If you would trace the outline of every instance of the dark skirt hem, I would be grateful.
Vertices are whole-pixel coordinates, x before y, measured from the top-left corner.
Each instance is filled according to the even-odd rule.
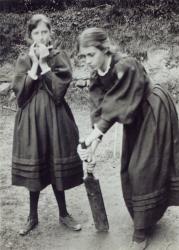
[[[17,186],[22,186],[26,188],[30,191],[40,191],[44,189],[49,185],[55,185],[57,189],[57,190],[61,191],[73,188],[82,184],[83,184],[83,174],[80,174],[76,176],[73,176],[73,179],[71,178],[65,180],[61,180],[59,181],[58,179],[52,180],[49,179],[44,181],[40,183],[38,179],[36,180],[30,180],[30,179],[17,176],[12,176],[12,185]]]

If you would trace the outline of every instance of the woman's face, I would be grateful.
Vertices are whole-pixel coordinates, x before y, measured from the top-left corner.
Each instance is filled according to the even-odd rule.
[[[89,46],[91,47],[80,47],[80,52],[79,50],[80,58],[84,59],[86,64],[93,70],[97,70],[99,69],[103,70],[103,68],[105,61],[105,53],[99,49],[93,46]]]
[[[31,35],[32,40],[37,44],[42,43],[40,44],[48,45],[50,41],[50,37],[51,33],[47,26],[44,22],[40,21],[42,22],[39,22],[36,28],[32,30]]]

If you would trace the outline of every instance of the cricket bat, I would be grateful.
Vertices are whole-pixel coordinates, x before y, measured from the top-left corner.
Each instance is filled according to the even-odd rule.
[[[88,173],[87,171],[87,175],[84,179],[84,182],[88,198],[95,226],[95,228],[99,231],[108,231],[109,227],[108,219],[107,216],[104,203],[102,194],[100,186],[99,179],[96,178],[93,173]],[[86,147],[85,143],[81,143],[82,148],[86,148]],[[86,164],[90,164],[90,162],[85,161]]]

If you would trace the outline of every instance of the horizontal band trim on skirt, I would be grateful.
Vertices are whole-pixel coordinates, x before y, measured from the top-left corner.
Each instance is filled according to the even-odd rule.
[[[132,199],[133,202],[137,201],[135,202],[140,201],[147,200],[151,199],[156,198],[159,196],[160,196],[166,192],[166,188],[162,188],[162,189],[154,191],[154,192],[148,194],[142,195],[136,195],[134,196],[133,194]]]
[[[152,209],[161,205],[162,206],[168,204],[169,194],[165,187],[164,189],[158,190],[149,194],[144,195],[134,196],[130,199],[125,199],[126,204],[128,208],[132,209],[133,211],[140,212],[146,211]]]
[[[170,181],[170,189],[172,190],[179,191],[179,177],[172,177]]]
[[[151,204],[154,204],[161,201],[167,197],[168,197],[168,193],[167,192],[157,197],[155,197],[152,199],[137,201],[133,201],[132,199],[133,206],[137,206],[135,207],[139,206],[143,206]]]
[[[163,193],[163,189],[159,196],[156,196],[152,198],[146,199],[141,200],[141,199],[136,201],[132,199],[125,199],[125,204],[126,202],[127,207],[135,212],[144,212],[148,210],[154,209],[160,206],[163,207],[175,206],[179,206],[179,190],[177,189],[178,190],[170,188]],[[160,192],[156,192],[157,194]]]
[[[25,171],[14,168],[12,170],[12,175],[16,175],[28,178],[35,179],[40,178],[42,176],[47,175],[52,173],[54,176],[59,177],[72,176],[78,173],[83,172],[81,165],[82,164],[79,164],[75,166],[75,168],[63,170],[58,170],[47,168],[44,169],[40,171],[32,171],[34,172]]]
[[[28,165],[42,165],[47,162],[47,156],[45,156],[40,159],[27,159],[21,158],[14,156],[12,158],[12,162],[17,164]],[[48,156],[49,161],[53,162],[53,164],[60,164],[73,163],[73,162],[78,160],[79,161],[80,159],[78,155],[77,154],[75,155],[66,157],[58,158],[53,158],[53,156]]]
[[[46,176],[42,176],[39,181],[39,179],[31,179],[24,177],[20,176],[12,175],[12,185],[25,187],[29,190],[34,191],[40,191],[49,185],[53,184],[54,185],[55,185],[58,190],[64,190],[68,189],[81,185],[83,182],[83,173],[80,173],[73,176],[60,178],[52,177],[50,175]]]
[[[46,162],[42,164],[37,164],[31,165],[15,163],[13,161],[12,166],[12,168],[21,171],[19,170],[26,172],[32,172],[45,171],[45,169],[47,169],[51,168],[55,170],[59,170],[64,171],[76,168],[77,165],[81,165],[82,167],[82,163],[81,160],[77,159],[71,163],[71,162],[63,164],[54,164],[51,162]]]
[[[161,206],[163,204],[168,204],[168,197],[163,197],[165,198],[160,198],[162,199],[154,203],[146,204],[142,204],[144,205],[138,204],[136,207],[136,204],[133,204],[132,206],[134,211],[144,211],[155,208],[156,207]]]

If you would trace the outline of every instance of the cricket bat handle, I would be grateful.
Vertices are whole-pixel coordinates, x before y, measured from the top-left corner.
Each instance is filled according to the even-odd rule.
[[[85,143],[85,141],[81,142],[80,142],[82,149],[87,149],[87,147]]]
[[[87,147],[85,143],[86,142],[82,142],[80,143],[82,148],[83,149],[87,149]],[[94,177],[93,172],[89,172],[87,168],[87,175],[90,177]],[[86,162],[84,163],[90,164],[90,163],[87,159],[83,161]],[[95,165],[94,163],[93,166],[93,170],[95,166]]]
[[[83,149],[87,149],[87,145],[86,147],[85,141],[81,142],[80,142],[82,150]],[[85,160],[83,161],[87,163],[88,163],[87,159]]]

